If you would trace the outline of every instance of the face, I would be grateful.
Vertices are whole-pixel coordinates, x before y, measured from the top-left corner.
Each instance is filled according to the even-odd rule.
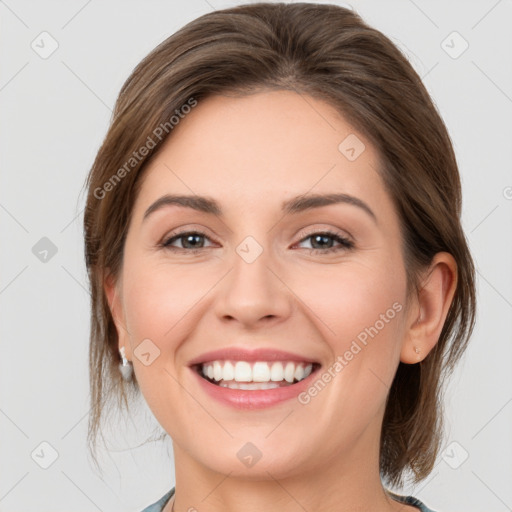
[[[269,473],[281,477],[314,469],[334,459],[348,463],[377,446],[387,394],[400,358],[405,329],[406,279],[398,215],[377,171],[380,163],[375,148],[327,103],[287,91],[270,91],[239,98],[216,96],[200,102],[176,127],[147,169],[134,207],[125,245],[123,266],[115,286],[106,286],[118,328],[120,346],[124,346],[143,394],[154,415],[173,440],[175,452],[209,470],[254,478]],[[190,196],[189,202],[171,200],[169,196]],[[231,389],[240,386],[271,389]]]

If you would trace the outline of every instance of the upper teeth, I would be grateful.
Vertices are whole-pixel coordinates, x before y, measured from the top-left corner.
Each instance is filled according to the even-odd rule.
[[[268,362],[260,361],[252,363],[245,361],[213,361],[202,365],[202,373],[209,378],[219,381],[256,382],[277,382],[285,380],[291,384],[294,380],[299,381],[307,377],[312,372],[312,364],[305,363],[285,362]]]

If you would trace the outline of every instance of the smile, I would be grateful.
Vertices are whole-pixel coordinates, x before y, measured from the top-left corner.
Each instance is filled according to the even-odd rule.
[[[252,361],[217,360],[197,365],[196,369],[203,378],[216,385],[232,389],[253,390],[262,390],[290,386],[301,381],[309,376],[317,363],[289,361]]]
[[[188,361],[188,366],[201,391],[222,405],[245,410],[255,410],[275,406],[294,399],[309,386],[322,366],[319,361],[307,355],[269,347],[249,348],[245,346],[231,346],[201,354]]]

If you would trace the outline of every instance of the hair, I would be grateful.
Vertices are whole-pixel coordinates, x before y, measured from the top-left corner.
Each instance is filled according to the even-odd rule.
[[[89,358],[91,405],[88,440],[93,453],[105,406],[115,396],[119,405],[129,406],[129,394],[139,392],[135,377],[129,384],[120,379],[118,337],[103,286],[106,275],[117,277],[122,266],[124,244],[132,210],[148,163],[171,134],[173,127],[187,110],[185,106],[217,94],[245,95],[267,90],[288,90],[326,101],[374,145],[379,155],[379,172],[398,212],[407,278],[407,293],[419,293],[421,271],[426,270],[437,252],[447,251],[457,262],[457,286],[438,343],[419,364],[399,364],[387,398],[380,443],[380,475],[391,485],[402,485],[407,473],[418,483],[431,472],[443,440],[443,385],[466,348],[475,324],[476,305],[474,265],[461,224],[461,186],[457,162],[447,129],[421,80],[405,56],[383,33],[367,25],[353,10],[326,4],[262,2],[211,12],[192,21],[159,44],[136,67],[121,89],[107,133],[86,180],[87,196],[84,218],[85,256],[91,292],[91,324]]]

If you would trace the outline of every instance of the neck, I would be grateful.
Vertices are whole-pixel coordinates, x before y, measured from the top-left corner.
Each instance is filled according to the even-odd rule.
[[[288,468],[286,472],[271,464],[264,466],[262,458],[253,468],[255,472],[249,478],[235,474],[238,468],[222,473],[212,470],[191,457],[188,452],[173,443],[176,472],[176,493],[163,512],[171,512],[173,505],[175,512],[191,511],[210,512],[236,512],[242,510],[246,512],[296,512],[302,510],[321,512],[355,512],[372,511],[389,512],[397,510],[416,510],[396,503],[386,494],[381,482],[379,470],[379,435],[373,435],[373,441],[367,437],[373,433],[363,433],[351,449],[327,454],[320,465]]]

